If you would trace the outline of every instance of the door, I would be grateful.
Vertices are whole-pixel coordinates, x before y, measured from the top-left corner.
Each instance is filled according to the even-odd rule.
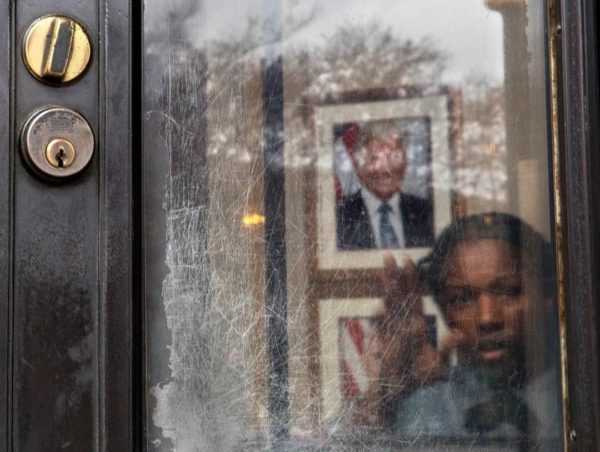
[[[0,443],[5,450],[334,450],[338,449],[495,450],[593,450],[598,442],[597,282],[596,199],[598,99],[596,6],[590,1],[429,1],[320,3],[289,1],[228,3],[199,0],[180,1],[146,0],[144,7],[119,0],[93,2],[0,1],[0,58],[6,68],[0,80],[0,98],[7,107],[0,120],[5,165],[0,165],[0,295],[1,407]],[[66,76],[82,47],[77,26],[89,39],[90,61],[72,81]],[[71,133],[87,123],[94,150],[75,175],[62,177],[83,159],[85,145]],[[30,33],[40,18],[51,19],[37,46]],[[37,127],[58,108],[61,127]]]

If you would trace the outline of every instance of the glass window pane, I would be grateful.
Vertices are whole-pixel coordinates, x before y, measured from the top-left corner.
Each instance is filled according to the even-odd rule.
[[[147,0],[145,10],[145,217],[147,425],[149,450],[336,449],[345,447],[390,449],[409,445],[416,449],[563,450],[550,161],[544,2],[495,0],[315,1],[277,1]]]

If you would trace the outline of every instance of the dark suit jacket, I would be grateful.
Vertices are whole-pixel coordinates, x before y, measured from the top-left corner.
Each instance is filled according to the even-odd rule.
[[[377,248],[368,212],[360,191],[352,195],[341,199],[336,206],[337,236],[337,245],[339,250],[349,250],[372,249]],[[407,248],[414,247],[424,247],[431,246],[434,240],[433,229],[433,209],[431,201],[401,193],[399,204],[399,210],[402,214],[404,234]]]

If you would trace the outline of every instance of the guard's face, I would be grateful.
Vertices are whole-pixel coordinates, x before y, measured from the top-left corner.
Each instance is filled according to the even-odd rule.
[[[449,262],[449,273],[442,300],[445,306],[450,326],[460,331],[464,336],[464,341],[461,351],[468,363],[496,369],[500,368],[507,372],[522,371],[524,351],[524,321],[529,302],[525,291],[520,262],[514,247],[506,241],[484,239],[470,243],[464,243],[457,246],[451,255]]]
[[[383,201],[386,201],[396,193],[400,191],[404,177],[406,165],[402,140],[395,137],[387,138],[374,138],[370,140],[368,144],[362,147],[357,154],[355,158],[355,165],[356,173],[363,186],[374,194]]]

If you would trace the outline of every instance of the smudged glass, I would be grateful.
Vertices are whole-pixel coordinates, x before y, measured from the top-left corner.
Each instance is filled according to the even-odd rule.
[[[146,0],[144,24],[144,234],[146,405],[147,449],[151,450],[394,450],[400,446],[418,450],[563,450],[555,268],[549,146],[547,59],[544,39],[546,3],[523,0],[278,1]],[[382,122],[401,138],[405,161],[361,172],[360,144],[366,133]]]

